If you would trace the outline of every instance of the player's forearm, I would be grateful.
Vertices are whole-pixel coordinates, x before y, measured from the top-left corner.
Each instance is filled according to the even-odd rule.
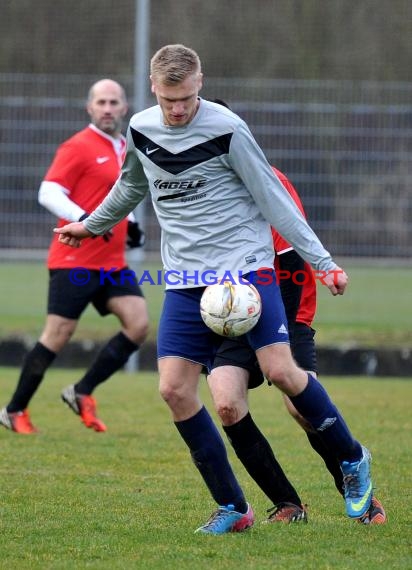
[[[321,271],[333,271],[337,266],[330,254],[324,247],[318,237],[303,216],[290,196],[276,177],[278,184],[276,191],[278,201],[273,211],[275,223],[270,222],[285,239],[293,246],[297,253],[315,269]],[[263,209],[263,213],[268,210]]]
[[[86,229],[96,235],[101,235],[105,233],[127,216],[130,212],[134,210],[137,204],[140,200],[138,195],[131,192],[127,192],[124,187],[120,187],[116,184],[108,195],[104,200],[91,214],[84,222]]]
[[[231,142],[231,159],[236,171],[252,195],[260,211],[267,221],[291,244],[301,257],[317,270],[328,271],[333,271],[337,266],[332,259],[330,254],[324,247],[315,233],[310,227],[291,197],[278,178],[273,172],[263,153],[246,128],[236,133]]]
[[[85,227],[94,234],[101,235],[105,233],[124,218],[128,216],[144,198],[148,190],[148,184],[140,161],[136,158],[134,144],[128,132],[128,145],[125,159],[120,176],[111,190],[104,200],[99,206],[85,221]]]
[[[56,182],[48,181],[43,181],[40,186],[38,196],[39,203],[57,217],[72,222],[76,221],[81,217],[84,212],[85,211],[67,196],[68,190]]]
[[[272,226],[293,246],[297,253],[315,269],[321,271],[333,271],[337,266],[330,254],[324,247],[313,230],[308,224],[286,191],[282,188],[276,189],[277,197],[275,204],[271,203],[270,196],[266,196],[262,201],[261,210],[263,214]]]
[[[109,193],[104,200],[85,221],[85,227],[91,232],[96,235],[101,235],[107,232],[115,225],[126,217],[132,212],[145,196],[148,188],[146,179],[134,177],[128,170],[124,170],[119,178]]]

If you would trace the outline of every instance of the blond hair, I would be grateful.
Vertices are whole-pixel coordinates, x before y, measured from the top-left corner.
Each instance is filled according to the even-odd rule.
[[[150,70],[152,80],[168,85],[172,85],[183,81],[190,75],[201,72],[201,63],[198,54],[193,50],[181,44],[171,44],[160,48],[153,56],[151,60]]]

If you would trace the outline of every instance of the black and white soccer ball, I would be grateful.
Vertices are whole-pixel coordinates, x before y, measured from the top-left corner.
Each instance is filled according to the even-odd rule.
[[[203,293],[200,303],[200,312],[204,322],[212,331],[222,336],[229,337],[236,337],[244,334],[250,331],[257,323],[261,314],[261,301],[259,293],[253,285],[245,280],[239,281],[232,279],[227,280],[208,286]]]

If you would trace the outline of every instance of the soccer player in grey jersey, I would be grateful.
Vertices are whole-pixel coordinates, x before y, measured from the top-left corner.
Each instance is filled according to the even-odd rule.
[[[349,517],[358,518],[368,510],[372,495],[369,451],[353,438],[345,422],[323,387],[295,364],[290,351],[285,314],[273,268],[273,248],[270,225],[274,226],[315,269],[327,272],[323,280],[333,295],[343,294],[347,284],[347,275],[334,262],[304,218],[266,160],[244,121],[229,110],[198,97],[203,83],[199,56],[189,48],[179,44],[164,46],[151,59],[151,82],[158,104],[133,116],[128,129],[126,158],[119,178],[105,200],[84,222],[70,224],[55,230],[63,243],[79,248],[82,238],[103,234],[124,217],[149,193],[162,231],[161,253],[165,269],[174,273],[174,284],[167,286],[158,335],[158,362],[160,377],[160,393],[169,406],[177,429],[189,448],[192,457],[219,508],[198,532],[214,534],[244,530],[253,524],[253,514],[234,475],[227,458],[223,441],[199,397],[198,384],[202,367],[210,368],[218,340],[202,321],[199,310],[199,301],[205,285],[203,277],[211,272],[219,276],[239,273],[254,282],[262,298],[262,317],[246,338],[256,352],[260,368],[267,379],[288,395],[297,410],[322,436],[326,445],[335,450],[344,474],[346,509]],[[263,268],[266,278],[259,278]]]

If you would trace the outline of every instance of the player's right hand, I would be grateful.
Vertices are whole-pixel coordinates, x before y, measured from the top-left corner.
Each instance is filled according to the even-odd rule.
[[[82,222],[73,222],[58,228],[54,228],[52,232],[59,234],[59,242],[72,247],[78,248],[81,244],[81,240],[87,237],[93,237],[93,234],[87,230]]]

